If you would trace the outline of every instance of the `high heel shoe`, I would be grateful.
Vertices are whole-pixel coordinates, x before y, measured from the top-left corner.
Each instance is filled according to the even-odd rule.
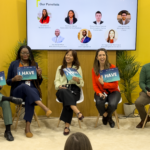
[[[52,113],[51,109],[50,111],[49,109],[46,113],[46,116],[49,117],[50,117],[50,116]]]
[[[70,131],[70,130],[69,127],[65,127],[64,129],[64,133],[62,134],[67,135],[71,132]],[[69,131],[67,132],[65,132],[65,129],[68,129]]]
[[[77,114],[77,118],[81,121],[83,121],[84,116],[83,115],[79,118],[78,116],[80,116],[78,115],[82,113],[80,112],[78,113]]]

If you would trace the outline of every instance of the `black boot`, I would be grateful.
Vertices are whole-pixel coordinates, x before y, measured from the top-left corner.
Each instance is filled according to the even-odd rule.
[[[108,120],[109,124],[111,128],[114,128],[115,124],[115,123],[112,119],[112,115]]]
[[[14,141],[14,137],[12,135],[11,131],[5,131],[4,136],[8,141]]]
[[[11,97],[12,98],[11,102],[17,104],[17,105],[21,105],[23,101],[21,98]]]
[[[102,121],[104,125],[107,125],[108,119],[108,117],[104,117],[104,115]]]

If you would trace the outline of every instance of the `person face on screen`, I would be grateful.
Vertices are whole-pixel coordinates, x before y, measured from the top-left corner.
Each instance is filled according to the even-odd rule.
[[[123,13],[121,14],[122,20],[124,20],[125,21],[127,17],[127,13]]]
[[[21,60],[25,61],[29,60],[30,54],[28,49],[26,48],[22,48],[20,52],[20,56]]]
[[[96,20],[96,22],[101,22],[102,15],[100,11],[96,12],[95,16]]]
[[[110,39],[114,39],[115,35],[115,33],[112,29],[109,33]]]
[[[97,60],[98,60],[100,64],[104,65],[106,61],[106,55],[105,51],[99,51],[97,56]]]
[[[87,31],[85,30],[84,31],[83,29],[82,34],[84,38],[87,34]]]
[[[58,37],[60,34],[60,30],[58,29],[56,29],[55,32],[56,37]]]
[[[112,29],[111,29],[108,34],[107,42],[110,43],[114,43],[115,41],[114,42],[115,36],[115,31]]]
[[[43,9],[42,14],[42,18],[46,18],[48,15],[47,10],[45,9]]]
[[[73,51],[69,51],[65,56],[66,63],[68,64],[72,64],[74,60],[74,58],[72,52]]]
[[[68,14],[68,15],[71,20],[74,16],[74,13],[71,9]]]

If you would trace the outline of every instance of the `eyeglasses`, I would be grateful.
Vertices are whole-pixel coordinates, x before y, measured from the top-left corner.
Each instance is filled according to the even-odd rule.
[[[22,52],[24,53],[21,52],[22,55],[29,55],[29,53],[26,53]]]

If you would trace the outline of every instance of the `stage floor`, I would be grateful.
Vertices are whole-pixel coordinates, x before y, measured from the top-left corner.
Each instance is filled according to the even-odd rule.
[[[94,128],[96,117],[89,117],[85,118],[83,123],[81,123],[82,127],[82,129],[79,128],[77,118],[73,118],[72,124],[71,128],[70,126],[71,131],[70,133],[78,132],[82,132],[88,136],[91,142],[93,149],[94,150],[145,150],[150,148],[150,123],[147,123],[145,129],[136,129],[135,126],[139,123],[140,119],[139,117],[135,118],[120,119],[120,129],[118,129],[116,125],[113,129],[109,127],[109,125],[106,126],[102,125],[101,119],[99,119],[99,122],[97,128]],[[40,122],[41,128],[38,128],[37,123],[33,120],[31,127],[32,132],[34,136],[30,139],[25,137],[24,130],[25,123],[23,120],[19,122],[17,131],[14,130],[14,126],[12,126],[12,132],[15,139],[15,141],[11,142],[6,141],[3,136],[4,136],[4,124],[2,120],[0,118],[0,150],[55,150],[62,150],[64,149],[64,145],[68,136],[64,136],[63,133],[64,123],[62,122],[61,121],[60,126],[61,127],[57,128],[58,118],[50,118],[48,119],[44,117],[40,117]]]

